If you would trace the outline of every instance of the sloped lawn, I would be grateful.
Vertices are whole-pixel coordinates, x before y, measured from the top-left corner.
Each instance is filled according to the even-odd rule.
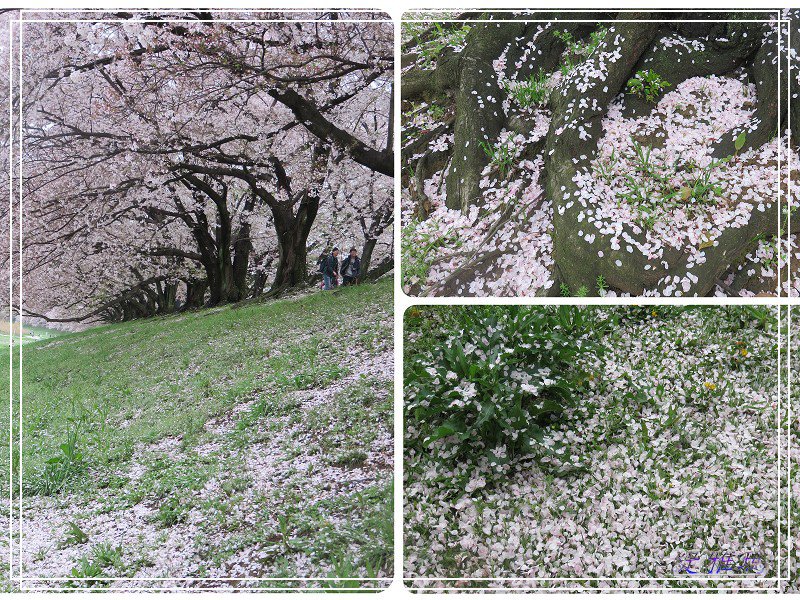
[[[22,455],[14,470],[22,480],[22,534],[14,533],[22,552],[23,576],[42,579],[26,585],[38,587],[235,587],[310,585],[292,581],[265,583],[255,578],[375,578],[392,576],[392,387],[393,365],[391,280],[379,283],[267,303],[215,309],[103,327],[25,346],[23,353]],[[380,582],[318,581],[311,585],[376,587]],[[8,358],[2,361],[0,380],[8,381]],[[8,473],[7,452],[0,467]],[[106,581],[102,578],[132,578],[127,581]],[[7,431],[8,412],[0,416]]]

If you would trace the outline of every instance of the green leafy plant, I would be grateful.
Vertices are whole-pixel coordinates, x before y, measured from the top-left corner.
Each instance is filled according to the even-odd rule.
[[[491,468],[499,469],[517,454],[534,451],[564,458],[564,449],[547,437],[547,426],[572,404],[575,392],[583,376],[576,364],[578,357],[597,348],[587,335],[590,330],[584,308],[565,306],[554,309],[538,307],[509,306],[505,307],[466,307],[457,310],[446,341],[410,358],[405,375],[408,414],[420,434],[418,440],[423,449],[447,461],[457,458],[471,465],[485,460]]]
[[[59,543],[59,547],[63,548],[74,545],[79,545],[88,542],[89,536],[84,532],[80,528],[75,522],[69,522],[67,525],[67,529],[65,537],[63,541]]]
[[[403,252],[401,264],[401,277],[404,286],[421,285],[426,281],[437,250],[442,247],[453,248],[458,248],[463,244],[463,240],[456,232],[450,232],[444,235],[439,235],[419,231],[420,221],[412,220],[403,229]]]
[[[724,187],[718,182],[714,180],[714,170],[719,167],[727,163],[729,159],[721,159],[723,160],[713,161],[703,168],[696,170],[696,174],[689,181],[687,187],[682,188],[683,199],[701,203],[707,202],[721,195],[724,191]]]
[[[421,66],[425,69],[432,69],[441,55],[445,48],[463,46],[466,40],[467,33],[472,29],[470,25],[446,27],[441,23],[435,22],[433,25],[433,34],[429,40],[420,43],[417,50],[421,58]]]
[[[79,431],[84,419],[69,418],[68,421],[71,426],[65,442],[58,446],[59,454],[47,460],[44,466],[35,478],[31,485],[33,493],[47,496],[56,494],[63,490],[68,480],[83,469],[83,454],[78,450]]]
[[[123,566],[122,559],[122,547],[113,545],[107,542],[96,545],[92,550],[93,563],[102,569],[110,567],[120,568]]]
[[[68,585],[75,587],[81,584],[88,586],[92,586],[99,583],[98,579],[103,577],[104,573],[102,567],[85,557],[81,557],[78,562],[78,565],[71,570],[71,576],[79,581],[70,580]]]
[[[587,285],[581,285],[576,291],[574,295],[576,297],[584,297],[588,296],[589,291]],[[566,284],[562,283],[560,285],[560,293],[562,297],[569,297],[573,296],[573,295],[569,287]]]
[[[594,162],[595,172],[604,180],[609,184],[611,184],[616,176],[615,169],[619,161],[619,159],[616,153],[615,147],[608,158],[597,157]]]
[[[629,92],[654,104],[659,96],[666,88],[670,87],[671,84],[665,80],[657,73],[648,69],[649,70],[639,70],[628,82],[626,86]]]
[[[278,529],[283,547],[289,552],[293,551],[292,536],[293,528],[287,515],[278,515]]]
[[[564,42],[568,47],[575,42],[572,33],[568,31],[562,31],[556,30],[552,32],[554,36]]]
[[[599,294],[601,295],[607,291],[608,287],[603,275],[599,274],[596,279],[596,286]]]
[[[157,513],[153,517],[154,521],[161,527],[171,527],[186,520],[189,507],[182,503],[178,497],[173,496],[167,498],[159,505]]]
[[[589,42],[584,45],[583,51],[586,56],[592,55],[599,46],[609,31],[606,27],[601,27],[590,33],[590,37]]]
[[[620,197],[625,199],[630,203],[638,207],[644,220],[653,214],[658,205],[666,202],[676,197],[680,192],[674,189],[670,181],[670,176],[674,171],[674,166],[670,167],[659,163],[652,157],[652,148],[643,145],[633,140],[633,154],[626,157],[633,166],[632,171],[620,173],[627,191],[619,193]]]
[[[331,570],[327,576],[329,579],[325,581],[324,586],[331,588],[358,588],[362,584],[357,580],[359,571],[351,557],[345,554],[341,554],[332,558],[331,565]]]
[[[734,142],[735,152],[734,156],[738,156],[738,154],[744,146],[746,142],[746,133],[747,132],[743,131],[735,138]]]
[[[431,104],[429,107],[428,112],[432,119],[437,120],[435,121],[441,120],[444,116],[445,112],[445,108],[440,105],[436,104]]]

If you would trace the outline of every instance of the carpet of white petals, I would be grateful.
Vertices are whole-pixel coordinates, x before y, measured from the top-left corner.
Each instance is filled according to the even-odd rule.
[[[664,96],[650,115],[636,118],[622,117],[622,96],[613,102],[603,122],[604,136],[598,144],[599,154],[591,170],[582,169],[573,177],[580,189],[574,198],[566,198],[566,208],[581,204],[578,221],[584,225],[579,233],[587,242],[597,245],[598,256],[603,258],[603,247],[642,254],[651,262],[659,263],[666,247],[679,249],[691,256],[686,273],[643,295],[679,295],[697,279],[691,268],[706,261],[705,254],[724,230],[746,226],[754,211],[777,211],[779,147],[782,143],[780,160],[786,165],[785,138],[775,139],[758,149],[742,153],[724,164],[712,165],[711,147],[726,131],[749,122],[755,110],[755,86],[731,77],[692,77]],[[434,293],[445,279],[475,253],[493,256],[458,291],[463,294],[482,296],[530,296],[544,294],[553,287],[552,230],[552,203],[544,195],[540,178],[542,157],[520,160],[525,148],[547,135],[550,117],[547,109],[526,109],[518,118],[534,123],[529,136],[503,131],[498,141],[512,148],[519,160],[509,179],[504,181],[490,165],[483,171],[483,197],[467,214],[445,207],[444,171],[426,181],[425,192],[434,209],[428,218],[404,229],[404,246],[414,247],[441,240],[431,251],[426,281],[405,281],[406,291],[419,284],[423,294]],[[633,143],[650,149],[650,160],[668,178],[670,190],[690,186],[700,171],[710,165],[710,181],[719,186],[718,193],[711,191],[703,202],[653,201],[648,210],[653,222],[646,226],[640,207],[623,196],[630,193],[629,177],[639,178]],[[764,267],[757,275],[774,292],[769,251],[765,242],[750,258]],[[485,237],[499,215],[512,205],[515,215],[489,239]],[[422,108],[404,126],[431,127],[436,124]],[[443,151],[453,145],[452,135],[444,135],[430,143],[430,150]],[[412,202],[404,197],[403,226],[414,223]],[[799,295],[798,288],[787,283],[781,286],[783,294]],[[794,202],[798,202],[799,186],[793,186]],[[746,289],[739,292],[743,297],[756,294]],[[800,164],[796,151],[791,158],[793,164]],[[716,295],[729,295],[717,286]],[[783,265],[785,251],[776,259]],[[638,240],[628,232],[645,237]]]
[[[589,359],[592,392],[581,395],[552,435],[565,443],[582,468],[562,473],[547,465],[548,459],[528,456],[514,460],[504,474],[481,473],[460,490],[448,478],[448,468],[407,450],[405,461],[405,577],[416,578],[415,586],[498,587],[521,586],[665,587],[671,585],[729,588],[770,586],[766,581],[709,581],[681,570],[689,553],[702,557],[693,567],[709,569],[711,557],[725,553],[740,558],[749,553],[762,557],[765,567],[759,576],[775,575],[778,544],[777,332],[746,326],[737,335],[714,324],[724,309],[712,318],[693,312],[667,317],[656,308],[644,318],[630,320],[602,343],[608,347],[604,360]],[[438,581],[434,578],[546,578],[540,581]],[[587,582],[582,578],[622,578],[615,582]],[[418,435],[412,423],[406,423],[406,438]],[[574,578],[573,582],[551,581],[547,578]],[[663,581],[670,578],[686,578],[686,583]]]
[[[790,492],[789,507],[783,514],[788,515],[788,530],[793,536],[794,540],[788,560],[788,578],[789,584],[787,590],[796,593],[800,593],[800,545],[797,541],[797,532],[800,532],[800,310],[794,306],[791,310],[791,321],[792,325],[788,343],[790,358],[784,365],[790,368],[790,374],[789,431],[790,483],[788,488]]]

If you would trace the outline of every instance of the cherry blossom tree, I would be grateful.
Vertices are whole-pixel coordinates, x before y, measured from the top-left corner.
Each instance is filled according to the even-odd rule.
[[[342,181],[370,181],[353,191],[360,212],[351,212],[335,234],[343,238],[354,232],[365,244],[391,232],[391,215],[380,208],[391,202],[391,167],[392,25],[372,13],[172,13],[92,13],[89,21],[84,13],[59,14],[54,22],[23,23],[23,210],[26,215],[25,264],[29,313],[57,320],[124,319],[210,304],[235,302],[267,292],[274,295],[308,280],[308,250],[317,236],[329,236]]]

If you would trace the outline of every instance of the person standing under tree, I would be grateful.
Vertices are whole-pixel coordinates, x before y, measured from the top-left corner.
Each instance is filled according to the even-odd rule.
[[[345,286],[357,284],[360,271],[360,258],[358,257],[356,248],[352,247],[350,250],[349,256],[343,260],[341,267],[341,273],[343,277],[343,285]]]
[[[338,286],[338,282],[339,264],[338,259],[339,249],[335,246],[331,253],[326,257],[323,272],[324,290],[330,290]]]

